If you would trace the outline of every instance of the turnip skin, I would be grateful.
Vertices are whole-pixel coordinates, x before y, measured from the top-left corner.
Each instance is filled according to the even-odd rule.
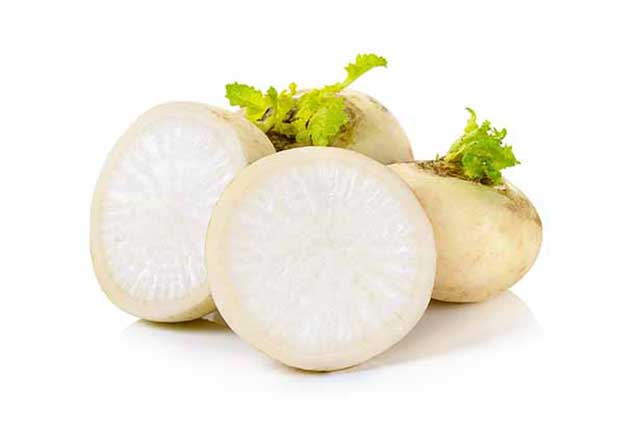
[[[432,297],[437,300],[452,302],[477,302],[482,301],[509,288],[524,276],[534,263],[539,251],[542,239],[542,224],[537,211],[525,195],[507,181],[502,185],[492,187],[454,177],[437,174],[426,164],[413,162],[388,166],[410,186],[423,206],[433,225],[438,255],[436,280]]]
[[[91,211],[90,245],[95,274],[106,296],[119,308],[137,317],[156,322],[175,322],[193,320],[212,312],[215,308],[206,280],[198,287],[191,288],[189,296],[160,303],[137,299],[119,286],[109,265],[106,249],[101,233],[102,223],[105,210],[105,200],[111,177],[118,165],[135,141],[138,134],[154,120],[168,117],[173,118],[199,119],[216,125],[224,125],[227,130],[231,130],[241,148],[238,158],[243,159],[246,165],[266,155],[276,153],[272,144],[262,132],[244,118],[233,113],[204,104],[192,102],[171,102],[154,107],[143,114],[129,127],[110,153],[104,165],[94,193]]]
[[[407,162],[414,160],[410,142],[400,123],[386,107],[369,95],[353,90],[345,90],[340,94],[345,98],[351,118],[345,132],[338,136],[333,146],[341,147],[355,151],[370,157],[384,164]]]

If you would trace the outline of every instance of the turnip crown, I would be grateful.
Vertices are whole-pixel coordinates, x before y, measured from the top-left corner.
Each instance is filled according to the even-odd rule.
[[[288,88],[278,93],[274,87],[270,87],[266,93],[248,85],[235,82],[226,86],[226,96],[232,106],[237,106],[244,109],[245,116],[267,134],[274,134],[296,142],[301,145],[329,146],[349,121],[349,114],[343,97],[338,94],[365,73],[374,68],[387,65],[386,58],[373,54],[359,54],[354,61],[346,66],[347,76],[344,81],[298,93],[296,83],[291,83]]]
[[[439,160],[448,164],[452,171],[456,172],[466,179],[488,185],[497,185],[502,183],[501,170],[521,163],[515,158],[511,146],[502,144],[507,134],[506,128],[499,130],[491,126],[490,122],[486,120],[478,126],[476,113],[472,109],[468,108],[470,116],[463,134],[451,147],[447,154]]]

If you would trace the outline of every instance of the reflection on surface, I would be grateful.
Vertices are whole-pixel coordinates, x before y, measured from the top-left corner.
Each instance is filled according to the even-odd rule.
[[[238,339],[234,336],[230,329],[207,320],[201,319],[182,323],[155,323],[143,320],[136,321],[127,327],[121,334],[121,342],[138,350],[170,352],[182,352],[186,354],[194,352],[203,353],[218,351],[219,345],[231,346],[237,343]]]
[[[436,357],[473,349],[494,348],[514,341],[518,342],[537,334],[539,327],[534,317],[524,302],[508,291],[482,303],[458,304],[431,301],[426,313],[410,334],[391,349],[354,370],[364,370]],[[122,342],[135,349],[158,354],[173,355],[193,361],[197,360],[216,359],[248,364],[261,363],[271,367],[279,366],[245,344],[228,328],[207,320],[197,320],[185,323],[163,324],[140,320],[133,323],[122,332]],[[257,357],[246,357],[254,353]]]
[[[365,369],[378,366],[408,362],[468,349],[495,346],[516,340],[521,340],[538,334],[539,326],[535,318],[524,302],[511,292],[507,291],[483,302],[463,304],[439,302],[432,300],[424,316],[409,335],[388,351],[364,365]]]
[[[126,328],[123,332],[123,337],[127,338],[131,337],[134,338],[138,335],[151,335],[172,334],[176,335],[183,334],[192,334],[209,333],[224,332],[228,331],[225,327],[207,319],[200,319],[191,321],[178,323],[157,323],[144,320],[137,320]]]

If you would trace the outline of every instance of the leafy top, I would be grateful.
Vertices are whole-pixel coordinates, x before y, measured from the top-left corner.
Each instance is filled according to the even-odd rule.
[[[482,124],[478,126],[476,113],[472,109],[466,108],[470,115],[462,136],[453,144],[443,160],[459,168],[466,179],[488,185],[497,185],[502,183],[502,177],[501,170],[521,163],[514,156],[511,146],[503,145],[503,141],[507,133],[506,129],[499,130],[492,127],[490,122],[485,120]]]
[[[231,105],[243,108],[246,117],[266,133],[276,133],[295,141],[300,145],[328,146],[349,121],[344,100],[338,93],[343,90],[361,76],[373,68],[387,65],[387,60],[374,54],[359,54],[353,63],[349,63],[345,68],[347,76],[343,81],[299,94],[295,83],[291,83],[288,88],[278,93],[274,87],[270,87],[266,93],[245,84],[236,83],[226,84],[226,96]]]

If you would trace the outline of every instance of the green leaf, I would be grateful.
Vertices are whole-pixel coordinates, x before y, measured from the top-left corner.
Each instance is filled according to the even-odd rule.
[[[511,146],[502,145],[507,133],[506,129],[498,130],[492,127],[490,121],[484,121],[479,127],[475,112],[467,107],[470,114],[464,133],[451,147],[444,160],[459,166],[462,172],[467,179],[489,185],[496,185],[502,183],[502,170],[519,164],[514,154]]]
[[[384,57],[373,54],[358,54],[354,62],[349,64],[344,68],[347,72],[348,76],[342,84],[341,89],[345,88],[355,81],[358,78],[370,70],[376,67],[387,67],[387,61]]]
[[[244,108],[246,117],[253,122],[261,120],[269,107],[269,99],[260,90],[248,85],[235,82],[231,84],[226,84],[226,97],[232,106],[238,106]]]
[[[271,115],[274,120],[274,126],[283,123],[288,117],[295,104],[294,96],[295,96],[297,86],[293,83],[291,83],[288,89],[283,91],[278,94],[273,89],[273,111]]]
[[[345,110],[345,104],[343,98],[334,97],[325,99],[310,119],[308,125],[308,132],[312,144],[318,146],[328,146],[334,137],[339,133],[341,129],[348,121],[348,117]]]

